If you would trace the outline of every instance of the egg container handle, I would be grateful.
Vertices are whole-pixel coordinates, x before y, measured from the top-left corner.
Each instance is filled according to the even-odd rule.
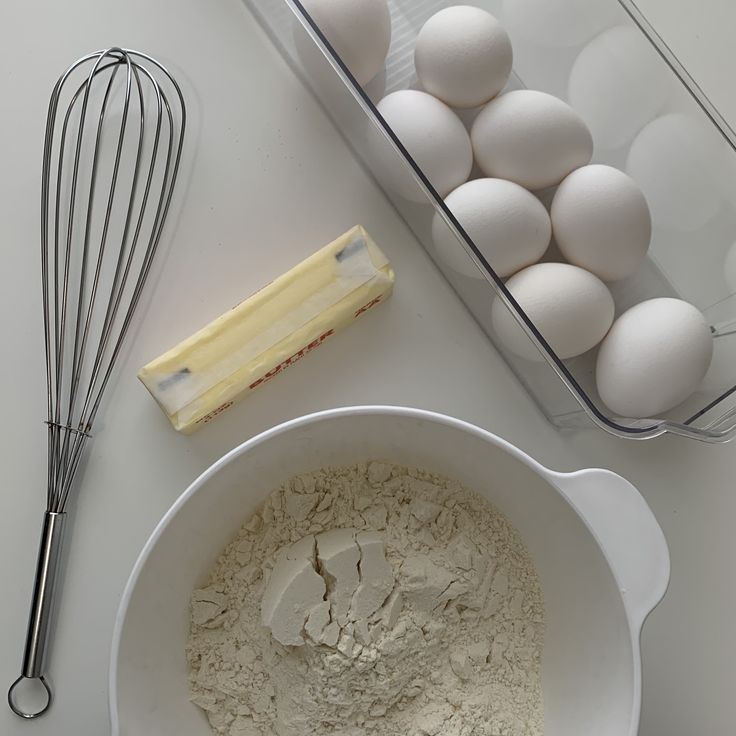
[[[619,475],[603,469],[591,469],[568,474],[553,473],[553,481],[577,511],[589,524],[602,547],[619,585],[631,623],[638,632],[648,615],[663,597],[669,584],[670,570],[669,552],[663,532],[647,503],[635,487]]]

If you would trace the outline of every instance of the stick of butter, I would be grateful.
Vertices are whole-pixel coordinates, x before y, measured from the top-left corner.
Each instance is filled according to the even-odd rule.
[[[329,337],[390,295],[394,281],[394,274],[386,257],[362,227],[356,226],[199,331],[141,369],[138,376],[165,413],[176,430],[190,434],[230,407],[236,402],[319,346]]]

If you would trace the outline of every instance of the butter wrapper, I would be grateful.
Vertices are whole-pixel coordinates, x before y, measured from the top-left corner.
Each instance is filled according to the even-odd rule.
[[[393,289],[394,274],[385,255],[361,226],[356,226],[170,350],[143,367],[137,375],[169,419],[175,429],[185,433],[193,432],[321,345],[335,333],[387,298]]]

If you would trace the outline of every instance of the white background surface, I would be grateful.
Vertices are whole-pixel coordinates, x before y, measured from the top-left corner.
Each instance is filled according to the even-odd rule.
[[[50,670],[59,698],[48,716],[24,723],[0,706],[0,734],[98,735],[109,731],[106,695],[109,642],[118,600],[136,554],[161,515],[194,477],[229,448],[277,422],[318,409],[360,403],[397,403],[444,411],[491,429],[558,470],[600,465],[618,471],[638,486],[653,508],[670,542],[673,574],[670,592],[645,626],[643,736],[719,735],[734,732],[732,684],[736,679],[733,521],[736,517],[736,445],[712,447],[670,438],[639,444],[612,439],[596,429],[573,435],[559,435],[540,415],[380,193],[359,168],[325,117],[297,82],[239,0],[80,0],[6,3],[0,6],[0,87],[5,105],[0,124],[0,214],[3,262],[0,307],[2,331],[0,453],[3,477],[0,501],[0,686],[13,681],[19,669],[43,503],[45,466],[44,387],[38,255],[38,201],[41,143],[48,95],[57,76],[72,60],[91,50],[116,43],[145,50],[169,64],[185,88],[192,122],[177,204],[182,214],[167,227],[171,247],[97,434],[78,500]],[[356,222],[362,222],[387,251],[397,269],[398,285],[393,299],[197,435],[189,438],[176,435],[135,378],[137,368]],[[647,0],[642,6],[730,119],[736,122],[736,98],[732,97],[734,5],[728,0]]]

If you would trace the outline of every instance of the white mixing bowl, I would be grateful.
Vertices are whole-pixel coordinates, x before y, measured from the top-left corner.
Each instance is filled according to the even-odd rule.
[[[110,705],[113,736],[207,736],[211,733],[204,714],[188,700],[185,646],[188,632],[189,600],[192,589],[203,583],[218,554],[268,492],[293,475],[319,467],[380,458],[422,467],[458,480],[491,500],[517,526],[537,564],[545,600],[547,625],[543,664],[545,736],[635,736],[638,729],[641,693],[640,632],[643,621],[665,593],[669,575],[669,556],[663,534],[642,496],[626,480],[605,470],[586,470],[570,474],[552,472],[506,442],[475,426],[441,415],[408,408],[362,407],[333,410],[290,421],[251,439],[223,457],[197,479],[164,516],[141,553],[123,595],[114,632],[110,677]]]

